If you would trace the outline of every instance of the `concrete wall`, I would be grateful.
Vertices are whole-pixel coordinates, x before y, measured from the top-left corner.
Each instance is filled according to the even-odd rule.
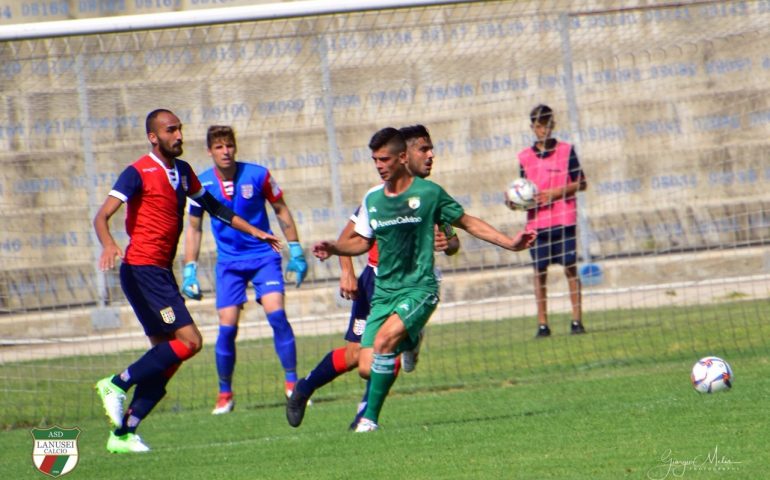
[[[432,130],[438,160],[432,176],[472,212],[508,233],[522,227],[525,217],[502,206],[502,190],[518,173],[516,153],[531,143],[527,113],[540,101],[557,110],[557,136],[575,143],[591,187],[581,199],[588,226],[582,247],[597,261],[682,254],[683,265],[696,260],[683,252],[718,251],[717,268],[669,268],[667,264],[606,275],[606,286],[624,286],[708,278],[716,273],[726,277],[767,273],[766,261],[752,246],[766,245],[770,237],[770,170],[766,157],[770,121],[768,36],[770,15],[762,2],[724,2],[720,5],[593,12],[637,5],[633,2],[521,2],[478,4],[150,32],[5,43],[0,45],[0,165],[0,312],[16,313],[90,305],[98,299],[90,218],[123,168],[148,150],[143,117],[155,107],[172,108],[185,122],[185,158],[199,170],[209,166],[203,143],[206,128],[213,123],[233,124],[238,133],[240,159],[266,164],[283,187],[298,222],[304,246],[334,236],[368,187],[378,182],[366,146],[371,133],[384,126],[424,123]],[[513,269],[526,277],[528,254],[509,254],[462,234],[463,250],[456,258],[439,260],[446,273],[458,272],[457,299],[471,298],[477,273]],[[67,18],[138,12],[140,2],[69,2]],[[326,288],[337,276],[336,263],[312,263],[307,288]],[[203,258],[204,289],[210,290],[213,240],[206,238]],[[577,116],[570,116],[565,60],[573,67]],[[332,130],[341,156],[338,183],[334,180],[328,131]],[[30,2],[9,4],[29,15],[1,21],[40,21]],[[124,301],[114,276],[107,277],[108,298],[120,304]],[[510,287],[498,282],[484,287],[487,296],[502,295]],[[125,245],[120,214],[112,222],[113,233]],[[86,140],[91,141],[95,171],[87,170]],[[178,2],[167,9],[204,7],[203,3]],[[572,11],[566,36],[560,27],[564,11]],[[81,95],[88,99],[87,115],[79,107]],[[70,333],[89,333],[86,321]],[[152,12],[168,8],[155,1]],[[335,211],[335,188],[342,202]]]

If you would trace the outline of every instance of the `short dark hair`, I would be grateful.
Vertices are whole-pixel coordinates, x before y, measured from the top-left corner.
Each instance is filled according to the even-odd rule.
[[[402,134],[399,130],[392,127],[386,127],[376,132],[372,137],[369,143],[369,147],[373,152],[382,148],[387,145],[390,145],[391,152],[396,153],[406,152],[406,143]]]
[[[226,141],[230,140],[235,147],[236,145],[234,129],[230,126],[222,125],[213,125],[208,128],[206,138],[207,148],[211,148],[212,144],[217,140],[222,139]]]
[[[540,104],[534,107],[530,113],[530,120],[533,125],[536,123],[545,124],[550,123],[553,119],[553,110],[548,106],[544,104]]]
[[[157,109],[152,111],[147,115],[145,124],[146,128],[146,133],[149,134],[153,129],[153,125],[156,118],[162,113],[166,113],[174,115],[170,110],[161,108],[162,109]]]
[[[427,128],[420,124],[409,126],[400,128],[399,130],[404,138],[407,143],[408,141],[420,138],[425,138],[430,139],[430,134]]]

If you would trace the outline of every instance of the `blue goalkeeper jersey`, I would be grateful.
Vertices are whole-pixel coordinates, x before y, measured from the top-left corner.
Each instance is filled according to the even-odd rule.
[[[272,178],[268,169],[256,164],[236,162],[236,172],[233,182],[232,196],[227,194],[225,186],[214,168],[210,168],[198,175],[202,186],[217,199],[251,224],[264,231],[272,234],[266,208],[266,202],[274,202],[283,197],[283,192]],[[218,262],[253,259],[281,255],[271,249],[270,244],[242,233],[216,218],[211,217],[211,229],[216,241],[217,247]],[[198,217],[203,216],[203,210],[195,201],[190,201],[189,214]]]

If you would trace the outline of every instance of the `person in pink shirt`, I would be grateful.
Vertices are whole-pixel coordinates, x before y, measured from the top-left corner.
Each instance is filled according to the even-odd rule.
[[[555,124],[553,111],[549,106],[540,104],[530,112],[531,127],[536,139],[534,145],[521,151],[518,155],[521,176],[535,183],[538,187],[537,206],[527,212],[527,230],[535,230],[538,236],[530,249],[534,270],[534,288],[537,306],[538,328],[536,338],[548,337],[551,333],[548,323],[547,310],[547,269],[550,264],[562,264],[567,279],[572,309],[571,334],[586,333],[582,322],[581,285],[577,270],[576,231],[577,216],[576,193],[587,188],[587,183],[573,146],[552,137]]]

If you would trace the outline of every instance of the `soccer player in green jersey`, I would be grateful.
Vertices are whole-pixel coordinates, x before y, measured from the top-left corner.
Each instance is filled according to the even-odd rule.
[[[376,242],[369,251],[367,265],[357,278],[355,274],[352,257],[340,256],[339,261],[341,269],[340,286],[340,296],[353,301],[348,329],[345,334],[346,346],[337,348],[327,353],[308,375],[298,381],[291,396],[287,401],[286,410],[287,422],[294,427],[298,427],[302,422],[310,397],[320,388],[344,374],[357,368],[362,336],[370,310],[370,306],[374,291],[374,281],[378,258]],[[406,143],[407,167],[412,175],[423,178],[430,176],[434,162],[433,145],[429,131],[422,125],[414,125],[399,128]],[[434,250],[450,256],[456,254],[460,247],[459,238],[450,225],[435,226]],[[421,334],[414,348],[401,352],[401,369],[405,372],[413,371],[416,367],[420,346],[419,342],[424,338]],[[355,429],[368,404],[369,381],[361,400],[358,405],[356,416],[351,424],[351,429]],[[354,231],[358,215],[354,214],[343,229],[339,237],[354,236],[358,235]],[[394,368],[394,375],[398,375],[398,364]],[[436,274],[440,279],[440,273],[436,268]]]
[[[366,193],[361,206],[354,236],[320,242],[313,246],[313,254],[322,261],[333,255],[355,256],[366,252],[376,238],[380,255],[371,310],[362,339],[358,373],[371,381],[368,406],[355,432],[368,432],[378,429],[379,415],[386,397],[395,380],[394,367],[397,354],[414,346],[422,329],[438,304],[438,283],[434,273],[434,237],[436,224],[449,224],[462,229],[478,238],[513,251],[526,249],[534,239],[534,232],[524,230],[512,238],[478,218],[465,213],[461,205],[435,183],[412,175],[407,166],[406,144],[402,132],[390,126],[375,133],[369,144],[375,166],[383,182]]]

